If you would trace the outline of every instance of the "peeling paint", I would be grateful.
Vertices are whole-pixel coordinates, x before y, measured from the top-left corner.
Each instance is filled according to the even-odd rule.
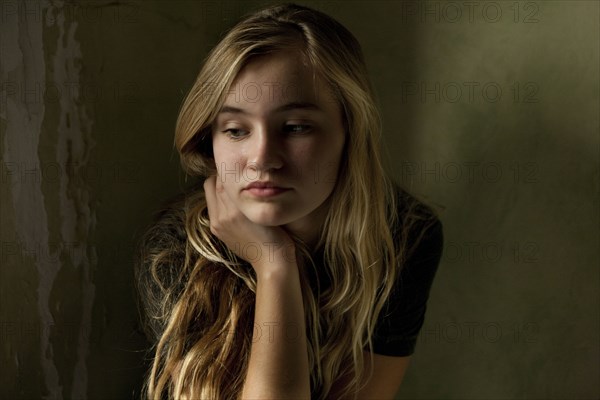
[[[7,127],[5,133],[4,153],[3,157],[6,163],[13,163],[25,162],[29,165],[41,165],[37,153],[45,109],[43,102],[36,103],[18,102],[7,96],[6,103]],[[33,179],[27,179],[12,187],[13,204],[15,215],[17,236],[22,245],[28,248],[40,247],[40,251],[51,254],[48,244],[47,212],[44,206],[44,199],[40,181]],[[20,82],[45,85],[45,67],[43,41],[43,27],[41,22],[30,19],[16,21],[18,40],[7,44],[7,53],[12,54],[10,59],[14,64],[6,66],[7,71],[11,71]],[[54,322],[47,300],[60,264],[54,257],[45,257],[35,260],[38,273],[38,308],[40,323],[44,326],[53,326]],[[49,338],[50,333],[48,329],[42,329],[40,334],[42,352],[41,363],[49,398],[61,398],[58,372],[52,356],[52,350]]]
[[[82,248],[69,253],[73,266],[83,271],[81,285],[82,318],[76,351],[77,359],[73,374],[71,398],[86,398],[88,376],[86,359],[89,354],[89,338],[86,334],[91,326],[92,310],[95,293],[95,287],[91,280],[91,260],[96,260],[95,247],[87,246],[90,233],[94,230],[96,223],[95,213],[88,203],[89,191],[83,182],[71,181],[70,177],[80,175],[76,173],[73,175],[63,174],[60,183],[60,207],[61,235],[63,243],[78,243]],[[61,96],[56,159],[60,165],[72,164],[80,168],[87,166],[90,152],[95,143],[91,135],[92,121],[88,116],[84,105],[77,105],[77,92],[72,96]],[[65,14],[58,8],[55,20],[59,28],[59,34],[54,62],[54,82],[65,87],[71,85],[80,86],[81,47],[74,36],[78,25],[76,21],[67,26],[65,22]]]
[[[84,183],[73,178],[78,174],[61,174],[58,193],[58,210],[47,204],[42,187],[43,179],[21,179],[9,188],[16,225],[16,236],[22,247],[39,251],[33,259],[37,272],[37,306],[40,324],[41,365],[45,384],[44,397],[49,399],[86,398],[88,373],[86,359],[89,354],[89,335],[95,291],[90,272],[97,260],[95,247],[88,244],[96,225],[95,209],[90,203],[90,190]],[[2,33],[15,38],[3,43],[3,81],[13,81],[26,86],[44,88],[47,80],[64,86],[80,83],[81,48],[75,37],[78,22],[66,22],[62,7],[64,3],[39,2],[39,13],[47,18],[20,18],[7,21],[12,26],[5,26]],[[42,164],[39,155],[40,138],[44,129],[53,129],[43,125],[47,107],[43,98],[26,101],[21,97],[6,96],[1,118],[6,120],[3,159],[7,164],[32,166],[39,169]],[[58,370],[51,337],[57,324],[50,302],[57,275],[69,263],[78,271],[81,298],[71,300],[81,305],[79,333],[72,349],[76,356],[76,363],[72,371]],[[90,152],[95,143],[91,135],[92,120],[86,112],[85,104],[78,104],[77,92],[70,96],[61,96],[59,103],[59,119],[56,128],[56,161],[60,166],[73,165],[82,169],[88,163]],[[54,27],[58,32],[55,54],[47,54],[44,35],[46,27]],[[76,243],[79,248],[69,252],[65,260],[62,246],[53,245],[49,237],[58,234],[62,243]],[[14,353],[14,361],[17,368],[25,367],[20,361],[19,351]],[[60,226],[53,226],[50,219],[51,215],[59,215]],[[46,77],[47,65],[45,59],[52,60],[51,76]],[[71,393],[63,393],[65,382],[72,381]],[[64,308],[59,306],[54,313]]]

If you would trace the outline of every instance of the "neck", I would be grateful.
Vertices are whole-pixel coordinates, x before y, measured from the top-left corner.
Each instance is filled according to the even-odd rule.
[[[311,252],[314,250],[318,243],[329,206],[329,198],[309,214],[302,218],[285,225],[284,227],[289,231],[301,239],[308,247]]]

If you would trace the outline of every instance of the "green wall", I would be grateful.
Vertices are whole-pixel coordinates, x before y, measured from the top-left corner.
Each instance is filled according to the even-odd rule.
[[[317,1],[303,3],[330,13],[348,27],[362,43],[383,114],[385,147],[392,174],[415,192],[444,209],[445,251],[430,299],[426,322],[398,398],[444,399],[541,398],[599,398],[599,177],[599,3],[595,1],[513,2]],[[171,143],[178,109],[210,48],[239,15],[266,2],[160,1],[127,2],[95,1],[57,3],[1,1],[1,145],[0,397],[10,399],[137,398],[146,363],[143,353],[147,345],[139,329],[133,291],[132,244],[160,203],[187,185]]]

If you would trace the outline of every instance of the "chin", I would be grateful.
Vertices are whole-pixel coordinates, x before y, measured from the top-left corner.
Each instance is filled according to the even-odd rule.
[[[272,226],[272,227],[285,225],[292,221],[288,219],[263,217],[258,217],[260,218],[249,218],[250,220],[256,224],[264,226]]]
[[[254,223],[265,226],[279,226],[284,225],[294,220],[294,218],[287,213],[281,212],[274,210],[258,210],[254,209],[244,213],[248,219]]]

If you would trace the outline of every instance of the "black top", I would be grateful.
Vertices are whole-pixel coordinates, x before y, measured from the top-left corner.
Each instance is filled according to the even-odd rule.
[[[373,351],[378,354],[393,356],[410,356],[414,351],[418,336],[423,324],[431,286],[441,258],[443,247],[443,231],[441,222],[437,219],[427,230],[425,234],[404,266],[389,298],[380,315],[374,331],[373,342]]]
[[[423,325],[429,293],[441,258],[443,247],[443,229],[440,220],[432,214],[426,207],[425,212],[432,216],[425,227],[423,222],[416,223],[410,239],[414,245],[415,236],[425,228],[423,236],[407,259],[379,316],[373,333],[373,352],[378,354],[392,356],[408,356],[414,353],[418,335]],[[316,254],[314,260],[319,271],[323,271],[322,264],[323,254],[321,250]],[[330,285],[330,279],[326,273],[319,273],[319,280],[326,287]],[[398,240],[397,231],[395,239]]]
[[[423,324],[430,290],[443,251],[443,231],[441,222],[427,206],[419,204],[419,218],[410,230],[408,242],[409,247],[417,245],[409,255],[379,316],[374,330],[373,341],[374,353],[392,356],[410,356],[414,351],[418,336]],[[179,259],[184,257],[186,236],[184,229],[184,213],[182,208],[168,206],[158,216],[157,221],[147,235],[154,253],[166,249],[177,249]],[[155,320],[151,319],[147,322],[151,328],[151,332],[146,332],[150,339],[158,339],[162,333],[162,326]],[[147,259],[142,258],[143,267],[138,279],[151,280],[146,267]],[[415,198],[405,193],[406,202],[399,201],[400,209],[404,203],[415,203]],[[322,253],[318,251],[314,258],[315,263],[322,263]],[[143,295],[141,299],[146,312],[152,312]],[[319,274],[319,281],[328,284],[327,274]],[[152,296],[159,295],[156,285],[151,284]],[[397,243],[399,235],[398,229],[392,229]],[[415,243],[416,238],[425,230],[421,240]],[[159,235],[152,234],[160,231]],[[398,212],[403,215],[402,209]],[[317,270],[324,271],[323,267]]]

